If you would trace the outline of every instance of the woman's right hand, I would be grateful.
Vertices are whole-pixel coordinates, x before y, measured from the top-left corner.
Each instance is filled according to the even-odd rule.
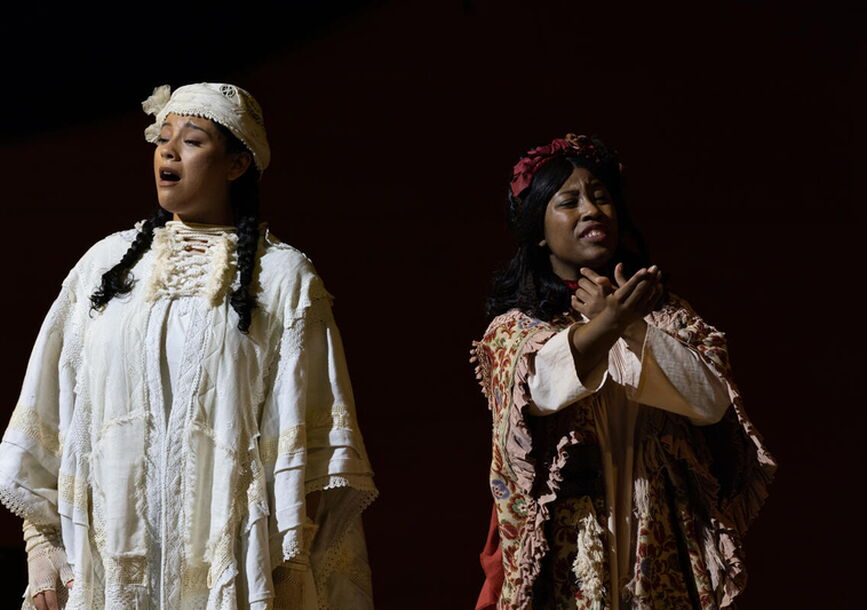
[[[73,572],[67,560],[66,554],[60,538],[60,533],[52,529],[38,526],[26,520],[22,523],[28,563],[29,592],[32,598],[33,606],[38,610],[60,610],[64,606],[68,596],[63,586],[70,590],[73,585]]]
[[[33,604],[37,610],[61,610],[60,605],[58,601],[57,594],[54,590],[48,590],[39,593],[33,596]],[[73,581],[71,581],[65,586],[70,590],[73,586]]]
[[[573,307],[591,319],[601,315],[607,318],[621,333],[632,324],[642,319],[651,312],[662,293],[661,272],[656,265],[640,269],[628,279],[624,276],[622,263],[618,263],[614,269],[615,283],[587,268],[581,268],[582,278],[579,282],[581,287],[572,301]]]
[[[616,287],[609,279],[586,268],[581,268],[582,278],[579,282],[579,288],[572,300],[573,308],[587,317],[589,322],[576,324],[571,327],[570,341],[576,363],[576,369],[579,379],[585,379],[605,357],[617,340],[622,336],[632,350],[639,354],[646,328],[643,317],[651,311],[662,293],[661,274],[656,266],[640,270],[627,280],[623,274],[622,264],[618,264],[615,269]]]

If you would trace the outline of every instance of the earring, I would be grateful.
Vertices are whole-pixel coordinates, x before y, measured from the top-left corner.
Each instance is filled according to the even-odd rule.
[[[547,241],[544,239],[543,239],[537,244],[540,245],[538,246],[543,248],[547,246]]]

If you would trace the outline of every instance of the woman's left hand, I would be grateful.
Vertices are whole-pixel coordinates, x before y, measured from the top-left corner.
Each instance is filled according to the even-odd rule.
[[[571,305],[573,309],[584,315],[589,319],[596,317],[606,306],[606,296],[612,293],[615,288],[607,277],[598,274],[588,268],[580,268],[582,277],[578,280],[579,287],[571,299]]]

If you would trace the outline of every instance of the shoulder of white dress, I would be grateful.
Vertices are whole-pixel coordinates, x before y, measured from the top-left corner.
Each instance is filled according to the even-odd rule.
[[[296,280],[300,277],[313,277],[318,275],[311,259],[304,253],[290,245],[270,237],[266,241],[267,246],[261,257],[261,264],[263,271],[281,276],[287,279]]]
[[[115,232],[108,235],[93,244],[85,256],[98,256],[101,254],[111,254],[120,249],[126,250],[134,240],[139,230],[135,228]]]
[[[261,270],[260,281],[263,300],[275,303],[280,303],[279,307],[287,317],[297,317],[302,311],[321,299],[327,299],[330,303],[331,296],[324,287],[323,282],[309,257],[298,249],[277,240],[269,243],[260,260]]]
[[[69,284],[72,278],[77,278],[89,284],[95,280],[94,276],[100,276],[108,269],[118,262],[127,250],[135,238],[137,232],[136,228],[122,231],[118,231],[107,236],[94,243],[80,258],[71,271],[65,283]]]

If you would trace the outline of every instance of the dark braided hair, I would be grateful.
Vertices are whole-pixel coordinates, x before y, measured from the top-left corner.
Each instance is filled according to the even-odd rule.
[[[90,296],[91,310],[101,310],[114,296],[129,293],[133,286],[134,282],[129,272],[144,252],[150,248],[153,238],[153,228],[162,227],[172,218],[172,214],[160,207],[150,218],[144,221],[141,228],[130,246],[119,262],[103,274],[99,288]]]
[[[241,332],[246,334],[251,324],[252,310],[257,307],[255,298],[250,292],[256,261],[259,239],[259,187],[260,173],[252,162],[244,174],[230,184],[230,198],[238,238],[237,251],[237,264],[239,276],[239,287],[231,293],[228,301],[239,317],[238,327]],[[143,225],[120,262],[103,274],[100,287],[91,295],[91,310],[100,310],[116,295],[129,293],[134,285],[130,270],[152,245],[154,227],[162,227],[172,218],[172,214],[160,207]],[[224,137],[228,154],[243,153],[251,154],[248,148],[223,125],[213,122]]]
[[[230,185],[230,195],[238,239],[237,248],[237,264],[239,276],[239,287],[231,293],[229,300],[232,307],[239,316],[238,329],[247,334],[251,323],[252,311],[257,306],[255,298],[250,292],[256,261],[259,239],[259,210],[260,206],[259,189],[259,181],[260,175],[252,162],[246,172]],[[226,135],[228,153],[241,153],[249,150],[227,129],[218,123],[217,127]]]
[[[615,206],[619,231],[618,248],[612,258],[612,262],[623,262],[626,272],[631,274],[640,268],[649,265],[649,255],[643,238],[632,222],[623,197],[623,183],[616,152],[608,148],[599,139],[591,138],[599,159],[595,160],[571,152],[557,156],[540,167],[529,185],[518,197],[508,194],[509,223],[518,241],[516,253],[503,270],[494,277],[492,294],[487,305],[487,314],[491,319],[515,307],[536,318],[548,321],[569,309],[572,294],[566,285],[553,271],[548,250],[538,244],[544,237],[544,218],[548,203],[577,167],[585,168],[606,185]]]

